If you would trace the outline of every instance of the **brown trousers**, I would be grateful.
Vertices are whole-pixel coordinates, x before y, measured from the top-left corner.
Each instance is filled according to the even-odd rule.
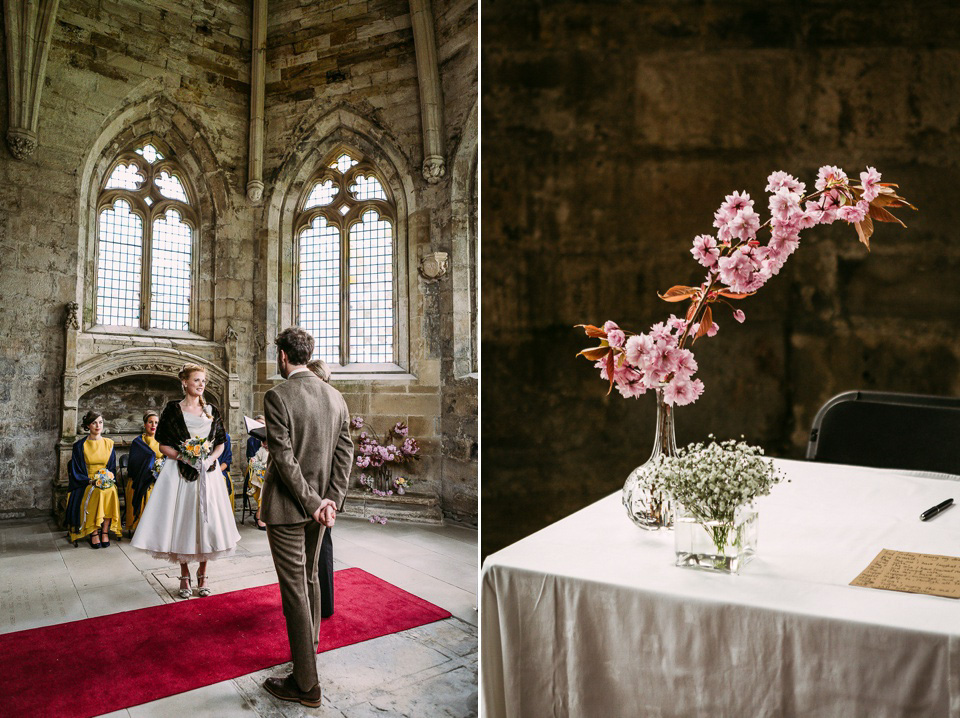
[[[267,535],[279,581],[283,609],[293,661],[293,675],[301,691],[311,691],[318,683],[316,660],[321,614],[321,595],[317,572],[320,549],[325,527],[314,520],[298,524],[267,525]]]

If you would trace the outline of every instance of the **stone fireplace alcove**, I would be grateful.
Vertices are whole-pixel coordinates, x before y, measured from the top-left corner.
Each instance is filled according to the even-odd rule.
[[[141,416],[148,409],[161,410],[166,401],[183,396],[178,374],[184,363],[191,362],[205,367],[207,371],[206,398],[220,410],[226,428],[242,458],[242,413],[239,406],[239,378],[230,370],[234,367],[235,336],[228,332],[223,343],[197,338],[174,339],[151,336],[116,336],[95,331],[79,331],[75,306],[67,305],[66,334],[63,381],[61,437],[57,447],[58,469],[53,481],[55,516],[62,523],[68,486],[67,468],[73,444],[83,433],[79,424],[84,413],[93,407],[104,415],[105,435],[115,441],[118,456],[126,452],[131,442],[142,430]],[[230,473],[239,477],[242,462],[235,462]]]

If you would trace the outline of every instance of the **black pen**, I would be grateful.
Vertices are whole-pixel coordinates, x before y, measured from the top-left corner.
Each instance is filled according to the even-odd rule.
[[[953,504],[953,499],[950,498],[931,508],[923,512],[920,516],[920,521],[926,521],[932,518]]]

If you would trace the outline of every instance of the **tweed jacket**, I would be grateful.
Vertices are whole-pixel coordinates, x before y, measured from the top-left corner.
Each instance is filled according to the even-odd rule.
[[[295,373],[286,381],[268,391],[263,398],[269,456],[262,494],[261,518],[269,525],[301,523],[311,519],[323,499],[331,499],[340,509],[345,497],[353,460],[353,444],[349,432],[350,416],[344,399],[338,391],[309,371]]]

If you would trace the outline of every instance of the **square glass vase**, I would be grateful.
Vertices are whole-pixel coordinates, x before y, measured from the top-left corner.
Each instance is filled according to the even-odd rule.
[[[754,508],[739,508],[732,523],[713,520],[703,520],[684,511],[683,507],[677,507],[674,526],[676,566],[717,572],[737,574],[756,554],[758,531],[758,514]]]

